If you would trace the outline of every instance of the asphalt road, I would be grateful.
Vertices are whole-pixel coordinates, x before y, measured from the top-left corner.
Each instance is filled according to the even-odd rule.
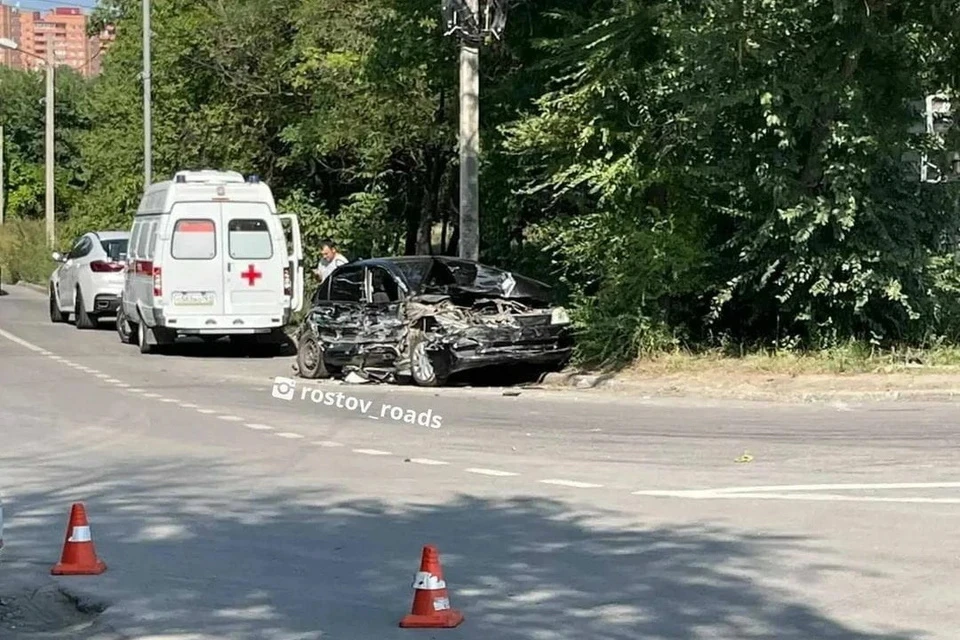
[[[644,399],[585,392],[480,388],[429,390],[406,387],[296,382],[291,400],[273,396],[274,376],[290,376],[291,358],[235,358],[228,346],[185,345],[173,355],[144,355],[119,341],[110,324],[91,332],[49,323],[44,295],[11,286],[0,300],[0,486],[7,520],[0,597],[6,570],[42,580],[59,556],[70,502],[85,501],[99,554],[111,568],[101,576],[57,580],[84,601],[109,605],[98,628],[83,638],[282,640],[379,640],[417,635],[396,625],[409,610],[422,544],[438,545],[454,607],[467,617],[458,629],[421,633],[422,637],[515,640],[610,639],[955,640],[960,621],[960,438],[955,405],[899,403],[831,407]]]

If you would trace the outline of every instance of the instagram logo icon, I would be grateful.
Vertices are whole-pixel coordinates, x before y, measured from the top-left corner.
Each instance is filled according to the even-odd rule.
[[[292,400],[293,398],[296,386],[296,380],[284,377],[275,377],[272,392],[272,396],[279,399],[288,400]]]

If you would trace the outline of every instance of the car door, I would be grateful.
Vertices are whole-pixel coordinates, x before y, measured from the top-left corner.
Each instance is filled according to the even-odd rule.
[[[75,290],[77,282],[77,273],[84,263],[84,258],[89,255],[93,247],[93,243],[89,236],[84,235],[78,240],[67,256],[66,262],[62,265],[59,279],[58,290],[61,309],[72,309],[75,302]]]
[[[377,327],[381,335],[388,330],[395,331],[398,338],[403,332],[404,321],[401,317],[401,308],[403,300],[403,295],[401,286],[393,275],[383,267],[374,265],[367,268],[365,276],[365,315],[368,323]]]
[[[283,317],[286,303],[284,292],[284,269],[290,267],[286,252],[286,239],[283,233],[273,233],[272,214],[266,203],[252,202],[226,202],[221,204],[224,232],[222,249],[225,256],[224,285],[224,312],[231,316],[267,316],[278,319]]]
[[[347,264],[339,268],[322,284],[315,301],[311,314],[311,318],[324,345],[327,361],[333,364],[343,364],[353,361],[356,356],[357,339],[363,335],[363,312],[365,304],[365,271],[363,266]]]

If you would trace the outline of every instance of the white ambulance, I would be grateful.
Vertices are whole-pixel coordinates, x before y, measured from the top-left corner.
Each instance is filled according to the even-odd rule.
[[[142,354],[173,343],[179,335],[197,336],[210,341],[226,336],[242,344],[253,342],[281,343],[284,338],[283,329],[303,304],[304,281],[300,229],[295,214],[278,214],[271,190],[254,175],[246,179],[236,171],[179,171],[172,179],[149,186],[136,212],[129,245],[127,266],[116,325],[122,342],[139,345]]]

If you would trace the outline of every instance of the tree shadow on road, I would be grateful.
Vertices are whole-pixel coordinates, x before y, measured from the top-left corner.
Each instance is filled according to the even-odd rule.
[[[32,468],[38,477],[55,478],[61,489],[5,487],[7,552],[29,560],[38,572],[47,572],[59,555],[70,502],[82,495],[92,522],[98,552],[111,568],[103,576],[62,579],[72,591],[106,599],[109,619],[138,634],[190,634],[238,640],[329,638],[372,640],[411,637],[396,624],[409,610],[413,594],[411,584],[424,543],[438,544],[454,607],[463,610],[467,622],[444,636],[482,640],[634,640],[647,639],[905,640],[920,637],[909,633],[870,633],[856,631],[762,578],[778,577],[787,566],[798,580],[812,580],[824,566],[798,566],[797,553],[821,554],[808,539],[743,533],[705,526],[630,529],[601,525],[595,516],[579,515],[558,501],[528,497],[494,500],[464,495],[439,504],[390,505],[378,500],[344,500],[335,484],[319,489],[273,488],[288,482],[236,466],[161,461],[104,469],[100,478],[83,478],[67,461],[0,458],[3,468]]]

